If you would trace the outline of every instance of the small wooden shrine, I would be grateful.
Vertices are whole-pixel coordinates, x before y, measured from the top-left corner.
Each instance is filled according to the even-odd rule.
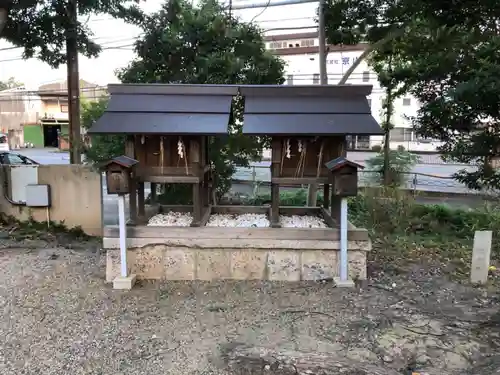
[[[330,208],[330,198],[336,206],[339,199],[330,195],[331,173],[325,163],[337,158],[346,156],[346,135],[377,135],[382,134],[380,126],[372,116],[367,97],[371,92],[372,86],[333,85],[295,86],[242,86],[239,91],[245,99],[245,105],[243,133],[247,135],[268,136],[272,137],[271,186],[272,203],[270,219],[272,227],[279,227],[279,187],[313,184],[323,184],[325,210]],[[334,219],[338,216],[338,208],[332,206],[331,215]]]
[[[115,194],[122,195],[130,193],[130,186],[131,174],[138,161],[129,157],[123,155],[114,158],[105,163],[101,168],[104,172],[105,170],[107,190],[108,194]]]
[[[192,198],[193,204],[192,210],[193,218],[192,226],[199,226],[203,216],[209,215],[211,177],[208,150],[209,135],[226,135],[230,118],[232,98],[237,94],[237,86],[154,84],[122,84],[108,86],[110,99],[107,110],[88,132],[92,134],[123,134],[127,136],[126,147],[126,156],[137,160],[138,164],[132,173],[130,184],[130,218],[132,223],[139,223],[146,220],[144,182],[151,182],[152,195],[156,190],[156,184],[187,183],[193,186]]]

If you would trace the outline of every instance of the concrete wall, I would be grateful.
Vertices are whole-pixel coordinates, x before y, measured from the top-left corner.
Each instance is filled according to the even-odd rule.
[[[38,183],[50,185],[52,203],[48,213],[46,208],[31,208],[24,206],[17,206],[9,203],[4,194],[4,180],[6,175],[2,170],[0,174],[1,180],[0,209],[2,213],[12,216],[21,221],[27,220],[31,217],[37,221],[47,221],[48,215],[51,221],[64,223],[67,227],[71,228],[79,226],[89,235],[102,235],[102,195],[101,176],[95,171],[88,167],[79,165],[40,165],[38,169]],[[3,167],[7,169],[7,178],[11,179],[9,167]]]

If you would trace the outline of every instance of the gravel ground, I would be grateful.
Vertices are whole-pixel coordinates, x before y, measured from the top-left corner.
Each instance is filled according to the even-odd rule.
[[[493,355],[499,352],[498,296],[495,292],[458,285],[416,270],[408,276],[379,276],[369,284],[359,284],[355,290],[336,289],[329,283],[301,283],[223,282],[211,283],[171,282],[162,284],[144,283],[130,292],[113,290],[104,283],[104,256],[95,250],[51,248],[51,243],[37,243],[32,249],[6,248],[0,250],[0,302],[3,314],[0,324],[0,337],[4,338],[0,350],[0,374],[5,375],[34,374],[71,374],[226,375],[261,375],[263,367],[274,374],[272,365],[241,361],[228,354],[237,343],[254,348],[269,348],[278,353],[296,353],[327,353],[330,362],[335,362],[336,371],[323,373],[369,375],[362,369],[372,366],[372,374],[404,374],[403,370],[419,368],[431,375],[491,375],[500,370],[500,359]]]

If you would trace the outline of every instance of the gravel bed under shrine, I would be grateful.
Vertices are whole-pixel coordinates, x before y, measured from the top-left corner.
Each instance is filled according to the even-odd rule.
[[[155,215],[148,220],[147,226],[175,226],[186,227],[190,226],[191,222],[192,222],[193,218],[191,213],[177,212],[166,212],[168,213],[159,214]]]
[[[270,225],[269,220],[265,214],[245,213],[247,214],[212,214],[206,226],[215,227],[269,227]]]
[[[289,215],[291,216],[280,215],[280,223],[283,228],[329,228],[325,222],[322,218],[316,216],[304,215]]]

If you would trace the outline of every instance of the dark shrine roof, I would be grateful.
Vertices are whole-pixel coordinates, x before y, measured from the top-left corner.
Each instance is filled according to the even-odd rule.
[[[181,135],[190,134],[207,135],[226,134],[230,117],[232,98],[237,95],[238,86],[204,85],[163,84],[117,84],[108,86],[110,100],[107,109],[103,115],[88,131],[92,134],[176,134]]]
[[[384,133],[372,115],[366,96],[372,92],[372,85],[338,85],[278,86],[263,86],[240,86],[240,93],[245,99],[243,133],[251,135],[376,135]]]
[[[363,168],[365,167],[360,164],[351,161],[342,156],[337,158],[336,158],[325,163],[324,164],[329,170],[333,172],[345,166],[348,166],[353,167],[359,169],[365,169]]]
[[[103,166],[106,166],[112,164],[117,164],[123,167],[128,168],[132,167],[137,164],[138,164],[138,161],[132,158],[123,155],[121,156],[115,157],[112,159],[103,164]]]

